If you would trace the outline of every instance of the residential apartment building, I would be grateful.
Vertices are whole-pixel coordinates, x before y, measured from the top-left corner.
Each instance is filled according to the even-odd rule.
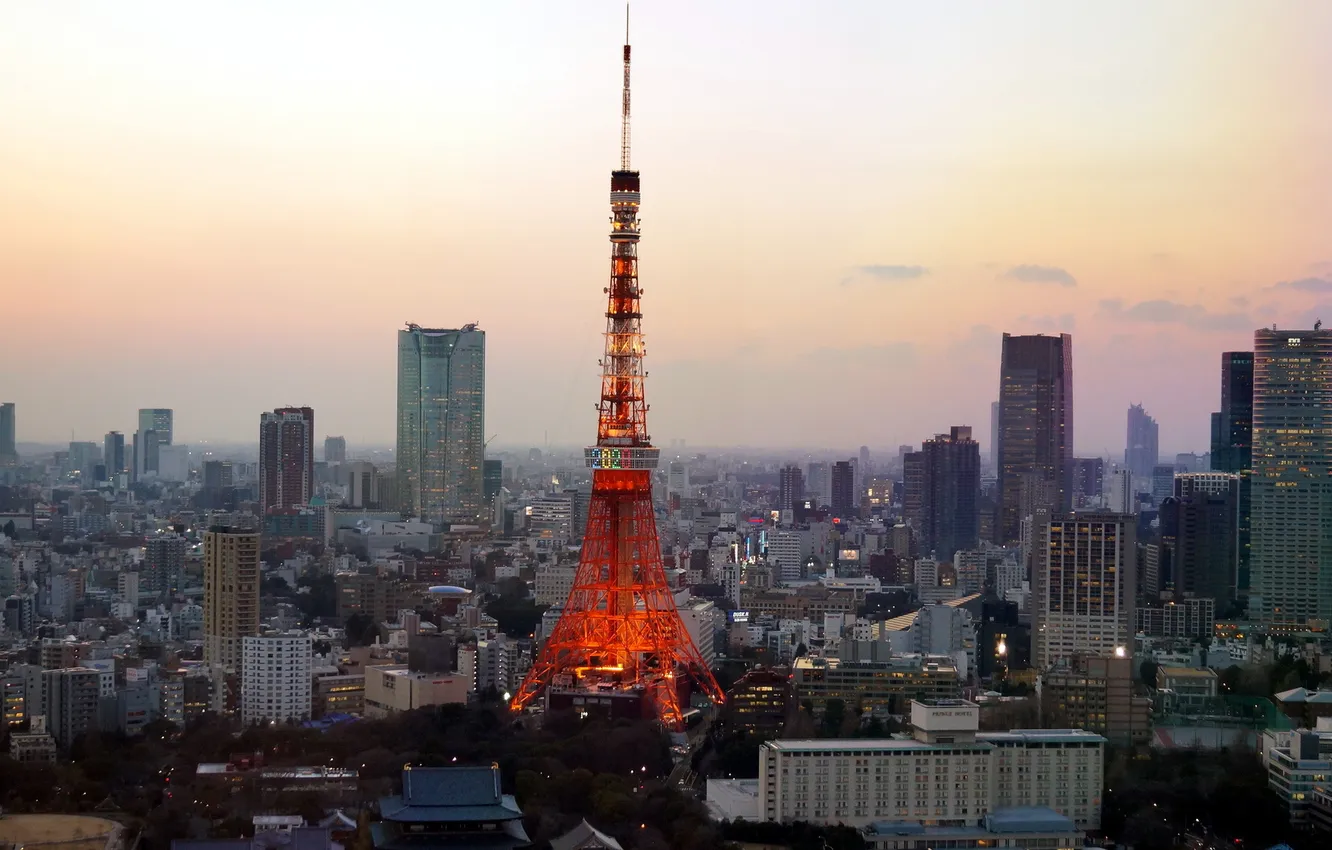
[[[911,702],[912,738],[788,740],[769,741],[760,747],[759,818],[764,821],[842,824],[863,828],[882,821],[914,821],[922,826],[977,827],[989,812],[1019,807],[1044,806],[1072,820],[1079,829],[1099,829],[1104,775],[1104,737],[1080,730],[1018,730],[1000,733],[978,733],[978,707],[961,699]]]
[[[310,718],[312,709],[312,640],[308,635],[300,632],[243,637],[242,645],[241,692],[241,718],[244,725],[263,722],[279,723]]]
[[[239,674],[241,666],[243,638],[259,634],[260,535],[256,532],[216,525],[204,534],[204,658],[206,665]]]
[[[1254,338],[1253,435],[1250,518],[1250,615],[1265,623],[1299,624],[1313,620],[1332,621],[1332,533],[1327,529],[1332,512],[1332,478],[1325,473],[1332,465],[1332,329],[1257,331]]]
[[[1037,692],[1044,719],[1049,724],[1084,729],[1098,734],[1119,745],[1147,744],[1151,735],[1151,700],[1138,694],[1133,659],[1129,657],[1109,657],[1076,655],[1043,672],[1038,679]]]
[[[101,695],[101,672],[90,668],[76,667],[67,669],[43,670],[42,677],[43,701],[50,731],[61,748],[67,749],[79,735],[98,730],[99,726],[99,706]]]
[[[261,514],[307,506],[315,494],[314,447],[314,415],[311,407],[288,407],[261,414],[260,427],[260,451],[259,490]]]
[[[1059,660],[1077,654],[1112,655],[1132,650],[1137,565],[1136,520],[1121,514],[1086,513],[1051,519],[1038,533],[1033,553],[1032,578],[1034,620],[1032,662],[1037,669],[1046,669]]]
[[[574,582],[577,567],[572,565],[543,564],[537,567],[535,574],[534,599],[537,605],[554,606],[563,606],[567,600]]]

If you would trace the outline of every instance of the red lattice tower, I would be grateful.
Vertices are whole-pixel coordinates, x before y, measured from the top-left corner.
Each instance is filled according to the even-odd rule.
[[[646,426],[640,291],[637,272],[638,212],[641,197],[639,173],[630,169],[630,49],[626,30],[620,169],[612,173],[612,272],[609,287],[597,445],[585,450],[586,462],[592,468],[593,486],[579,567],[563,613],[511,704],[515,712],[529,705],[549,687],[580,690],[609,686],[616,690],[641,689],[662,723],[671,729],[683,728],[680,679],[688,677],[718,703],[725,698],[680,618],[663,569],[652,502],[652,471],[658,466],[659,450],[651,445]]]

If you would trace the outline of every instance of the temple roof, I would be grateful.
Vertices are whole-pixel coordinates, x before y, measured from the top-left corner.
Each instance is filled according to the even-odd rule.
[[[381,816],[387,821],[418,823],[500,821],[519,820],[523,816],[513,796],[501,793],[499,767],[464,767],[414,768],[409,766],[403,770],[403,794],[381,798],[379,805]]]

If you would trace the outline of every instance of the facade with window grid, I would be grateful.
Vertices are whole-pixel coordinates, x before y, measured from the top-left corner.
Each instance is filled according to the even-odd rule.
[[[1044,806],[1072,820],[1079,829],[1099,829],[1104,767],[1104,737],[1080,730],[1024,730],[979,734],[977,705],[959,699],[912,703],[912,739],[778,740],[765,743],[760,750],[759,816],[767,821],[849,825],[859,827],[886,821],[914,821],[926,826],[976,827],[992,811],[1017,807]]]

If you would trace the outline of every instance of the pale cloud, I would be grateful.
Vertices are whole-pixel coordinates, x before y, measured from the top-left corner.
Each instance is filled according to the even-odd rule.
[[[842,285],[848,285],[859,280],[869,280],[885,282],[892,282],[913,280],[921,278],[929,273],[929,269],[919,265],[885,264],[860,265],[852,269],[852,274],[841,281]]]
[[[1325,293],[1332,292],[1332,278],[1324,277],[1308,277],[1295,280],[1279,282],[1268,287],[1269,290],[1287,290],[1314,293]]]
[[[1214,331],[1223,330],[1247,330],[1254,327],[1254,321],[1248,314],[1239,312],[1214,313],[1199,305],[1192,305],[1161,299],[1143,301],[1127,306],[1122,299],[1107,299],[1100,302],[1100,312],[1103,316],[1155,324],[1177,324],[1202,330]]]
[[[1077,282],[1073,275],[1066,270],[1059,267],[1024,264],[1013,267],[1003,274],[1003,278],[1025,283],[1046,284],[1056,284],[1063,287],[1075,287]]]
[[[1025,327],[1037,330],[1048,330],[1062,332],[1071,331],[1076,325],[1076,317],[1071,313],[1065,313],[1058,315],[1022,315],[1017,317],[1016,322]]]

